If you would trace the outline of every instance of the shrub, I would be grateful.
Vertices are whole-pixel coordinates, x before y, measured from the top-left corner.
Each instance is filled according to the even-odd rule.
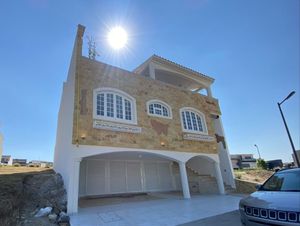
[[[267,169],[267,165],[265,161],[263,160],[265,159],[257,159],[257,167],[263,169]]]

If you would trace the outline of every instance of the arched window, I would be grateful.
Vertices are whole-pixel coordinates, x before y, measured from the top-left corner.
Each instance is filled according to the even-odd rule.
[[[135,99],[126,93],[120,90],[112,88],[99,88],[94,90],[94,118],[99,119],[111,121],[123,122],[124,123],[137,124],[136,115],[136,103]]]
[[[165,118],[172,118],[172,114],[170,106],[164,102],[159,100],[151,100],[147,102],[147,111],[149,115],[154,116]]]
[[[186,108],[188,107],[180,109],[180,114],[181,118],[182,128],[184,132],[198,133],[207,134],[207,129],[205,119],[205,115],[201,112],[193,108]]]

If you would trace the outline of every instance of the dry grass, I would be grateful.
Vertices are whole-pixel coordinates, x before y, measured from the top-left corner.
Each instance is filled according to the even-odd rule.
[[[239,179],[252,182],[258,183],[262,183],[268,179],[268,178],[275,172],[261,169],[245,169],[243,170],[234,170],[235,177],[238,179]]]
[[[19,167],[9,166],[0,166],[0,175],[7,174],[23,173],[36,172],[40,172],[48,170],[53,168],[32,167],[20,166]]]

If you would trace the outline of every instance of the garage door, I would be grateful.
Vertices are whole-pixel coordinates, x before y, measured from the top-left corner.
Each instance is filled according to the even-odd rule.
[[[156,162],[152,161],[142,161],[120,160],[86,160],[85,179],[83,174],[79,180],[87,182],[85,191],[80,191],[81,195],[95,195],[112,194],[132,192],[166,191],[175,190],[173,184],[173,175],[170,166],[171,162],[165,161]]]

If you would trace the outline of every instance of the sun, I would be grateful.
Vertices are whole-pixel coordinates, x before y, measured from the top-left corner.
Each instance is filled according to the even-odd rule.
[[[118,26],[111,29],[108,34],[107,39],[109,43],[112,48],[118,50],[124,47],[127,43],[128,37],[127,38],[127,33],[122,27]]]

